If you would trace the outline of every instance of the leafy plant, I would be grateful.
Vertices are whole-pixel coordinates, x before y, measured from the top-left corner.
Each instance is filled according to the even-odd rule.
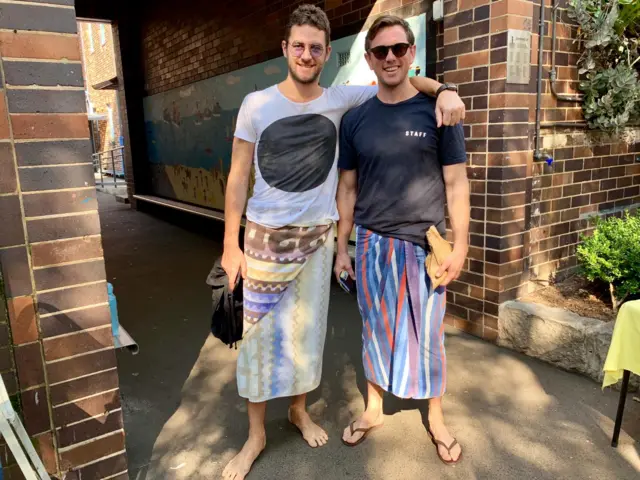
[[[598,128],[604,130],[617,130],[621,127],[630,123],[631,118],[635,120],[638,112],[637,108],[640,103],[640,83],[638,79],[638,73],[627,65],[621,63],[612,69],[596,72],[589,72],[586,79],[579,86],[585,94],[583,108],[585,116],[591,128]]]
[[[585,118],[591,127],[616,132],[622,128],[640,119],[640,81],[638,75],[640,55],[640,0],[570,0],[569,16],[578,24],[578,39],[583,42],[584,50],[578,62],[579,73],[584,76],[579,88],[585,93],[583,108]]]
[[[590,49],[597,47],[603,47],[609,45],[616,33],[614,28],[619,15],[618,2],[615,0],[611,2],[602,2],[598,0],[575,0],[571,2],[576,13],[575,17],[579,24],[585,39],[585,48]]]
[[[621,6],[620,9],[619,19],[617,25],[617,30],[619,34],[624,33],[624,30],[628,30],[632,34],[638,36],[640,33],[640,3],[636,0],[618,0]]]
[[[581,237],[582,242],[577,249],[577,257],[583,274],[590,281],[600,280],[609,283],[612,305],[615,312],[628,295],[640,293],[640,215],[631,215],[626,211],[623,218],[611,217],[606,220],[599,218],[595,219],[596,228],[592,235]]]

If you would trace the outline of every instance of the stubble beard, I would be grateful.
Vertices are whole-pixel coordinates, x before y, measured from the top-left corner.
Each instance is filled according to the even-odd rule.
[[[301,84],[306,85],[317,83],[319,77],[321,73],[321,69],[317,70],[315,74],[311,77],[307,79],[301,79],[295,72],[294,68],[290,65],[288,65],[289,74],[290,74],[293,80]]]

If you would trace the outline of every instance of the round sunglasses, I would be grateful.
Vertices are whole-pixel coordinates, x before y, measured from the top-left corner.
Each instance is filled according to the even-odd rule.
[[[306,48],[307,48],[305,44],[297,42],[287,44],[292,48],[294,56],[298,57],[302,57]],[[309,47],[310,53],[313,58],[320,58],[324,54],[325,50],[323,46],[316,44],[311,44]]]
[[[383,45],[374,47],[369,50],[378,60],[385,60],[387,57],[390,49],[396,58],[400,58],[404,56],[407,52],[410,46],[410,43],[398,43],[389,46]]]

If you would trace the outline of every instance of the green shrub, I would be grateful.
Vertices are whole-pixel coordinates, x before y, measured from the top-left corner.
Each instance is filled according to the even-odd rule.
[[[569,16],[578,24],[577,37],[582,43],[582,53],[578,63],[581,80],[579,87],[584,94],[583,113],[590,127],[618,133],[627,126],[637,124],[640,119],[640,81],[637,76],[640,66],[640,0],[569,0]]]
[[[599,71],[591,71],[587,73],[586,79],[580,83],[580,88],[585,93],[583,109],[585,118],[591,128],[597,128],[607,131],[617,132],[620,128],[637,121],[637,111],[640,104],[640,85],[637,72],[626,64],[620,63],[615,68]]]
[[[595,230],[592,235],[581,237],[582,242],[577,248],[577,256],[582,272],[588,280],[593,281],[598,280],[606,282],[610,285],[611,298],[613,307],[616,311],[621,302],[630,294],[640,293],[640,215],[631,215],[626,211],[623,218],[611,217],[606,220],[598,217],[595,221]]]

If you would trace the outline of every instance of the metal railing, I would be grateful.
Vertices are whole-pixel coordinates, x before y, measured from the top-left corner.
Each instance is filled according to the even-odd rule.
[[[118,185],[118,179],[125,179],[124,178],[125,173],[124,154],[124,148],[123,146],[97,153],[92,154],[94,169],[96,176],[96,183],[100,183],[103,187],[105,184],[105,176],[112,177],[113,180],[108,182],[117,187]],[[121,180],[120,185],[124,182]]]

